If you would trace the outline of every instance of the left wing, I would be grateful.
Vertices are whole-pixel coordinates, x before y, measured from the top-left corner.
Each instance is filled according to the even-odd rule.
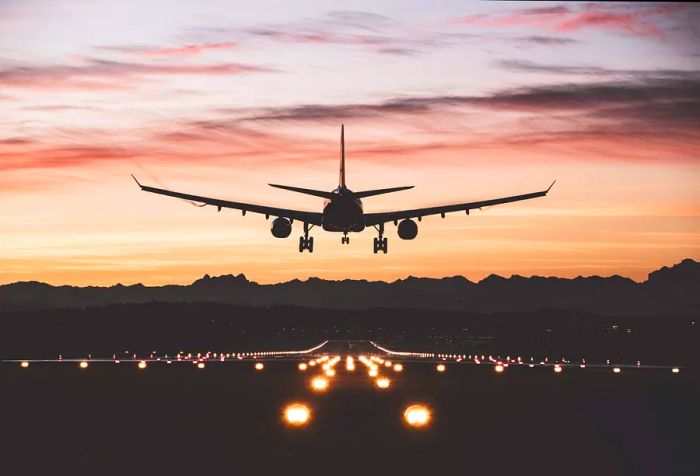
[[[132,176],[143,192],[144,191],[173,197],[214,206],[221,210],[221,208],[229,208],[241,210],[245,213],[248,211],[255,213],[263,214],[267,217],[271,216],[288,218],[319,226],[322,225],[322,214],[318,213],[258,205],[224,200],[182,193],[148,186],[140,184],[136,178]]]
[[[554,181],[546,190],[527,194],[512,196],[481,201],[416,209],[365,214],[365,226],[373,226],[388,222],[410,218],[421,218],[425,216],[439,214],[444,215],[445,213],[459,211],[467,211],[484,207],[536,198],[546,196],[556,181]]]

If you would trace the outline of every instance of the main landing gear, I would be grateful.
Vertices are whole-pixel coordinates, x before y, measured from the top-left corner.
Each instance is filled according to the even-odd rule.
[[[299,252],[304,252],[302,251],[307,250],[311,253],[313,252],[313,237],[309,237],[309,232],[310,228],[308,223],[304,223],[304,235],[299,238]]]
[[[379,224],[379,227],[375,226],[378,232],[379,236],[374,239],[374,245],[373,250],[376,255],[379,251],[383,251],[384,254],[386,254],[388,250],[388,239],[385,237],[383,237],[384,228],[384,224]]]
[[[341,244],[349,244],[350,240],[351,239],[347,236],[348,232],[346,231],[344,231],[344,235],[341,239]]]

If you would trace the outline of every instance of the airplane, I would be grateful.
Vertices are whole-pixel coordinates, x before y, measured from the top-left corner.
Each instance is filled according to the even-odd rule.
[[[386,223],[393,222],[401,239],[410,240],[416,238],[418,231],[417,223],[413,219],[420,221],[424,216],[440,214],[443,219],[448,212],[465,211],[467,215],[474,209],[546,196],[556,181],[545,190],[537,192],[487,200],[423,208],[372,213],[364,213],[362,198],[406,190],[414,186],[403,186],[355,192],[347,188],[345,178],[345,154],[344,125],[341,125],[340,164],[338,186],[330,192],[276,184],[267,184],[272,187],[314,196],[325,199],[322,212],[311,212],[224,200],[182,193],[143,185],[132,175],[141,190],[194,202],[217,207],[219,212],[224,208],[241,210],[243,216],[248,212],[264,214],[268,220],[270,216],[277,217],[272,221],[271,232],[275,238],[288,238],[292,231],[292,225],[295,220],[303,223],[303,234],[299,239],[299,252],[307,250],[312,254],[314,247],[313,237],[308,234],[313,227],[322,227],[324,231],[344,233],[340,242],[347,245],[350,241],[349,233],[360,232],[369,227],[373,227],[379,235],[374,238],[374,253],[382,252],[386,254],[388,250],[388,239],[384,235]]]

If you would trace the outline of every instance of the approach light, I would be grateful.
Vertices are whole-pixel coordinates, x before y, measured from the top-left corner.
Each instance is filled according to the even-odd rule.
[[[205,367],[205,366],[204,362],[199,362],[197,365],[198,369],[204,369]]]
[[[419,404],[414,404],[407,407],[404,412],[404,419],[407,424],[413,427],[417,428],[421,428],[427,426],[431,418],[431,414],[430,410],[426,406]]]
[[[311,380],[311,386],[312,390],[319,392],[327,390],[329,386],[329,380],[323,377],[316,377]]]
[[[611,370],[615,373],[620,373],[621,371],[622,370],[618,367],[615,367]]]
[[[676,374],[680,372],[680,369],[678,368],[672,368],[672,373]]]
[[[375,381],[376,386],[381,389],[385,389],[389,388],[390,384],[391,383],[389,379],[384,377],[380,377],[382,378],[377,378]]]
[[[255,369],[255,370],[259,371],[264,369],[264,364],[261,362],[257,362],[254,367]]]
[[[27,361],[22,361],[20,365],[23,368],[28,368],[29,366],[29,362]]]
[[[439,372],[445,372],[446,368],[444,364],[439,364],[436,366],[436,370]]]
[[[398,363],[394,364],[393,369],[395,372],[401,372],[403,369],[403,365]]]
[[[284,418],[287,424],[298,427],[305,425],[309,421],[311,416],[311,412],[309,408],[305,405],[300,403],[292,403],[285,408],[284,413]]]
[[[298,364],[298,369],[302,371],[305,371],[307,368],[307,364],[303,362]]]
[[[494,367],[494,371],[497,373],[503,373],[505,369],[505,368],[502,364],[498,364]]]
[[[146,369],[147,365],[146,361],[141,360],[137,365],[140,370]]]
[[[556,364],[553,369],[555,373],[561,373],[563,369],[562,368],[559,364]]]
[[[82,369],[86,369],[88,366],[89,365],[87,361],[82,361],[79,363],[79,367]]]

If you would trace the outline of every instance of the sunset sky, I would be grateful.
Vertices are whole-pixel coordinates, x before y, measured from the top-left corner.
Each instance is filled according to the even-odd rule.
[[[642,281],[651,270],[689,258],[700,259],[700,8],[691,4],[579,4],[440,1],[351,2],[309,1],[57,1],[5,0],[0,3],[0,283],[29,280],[81,285],[188,283],[204,275],[239,274],[264,284],[308,277],[394,280],[408,276],[442,277],[460,274],[477,281],[488,275],[624,275]],[[314,253],[298,253],[299,222],[287,240],[273,238],[264,216],[192,205],[176,199],[141,192],[129,174],[150,185],[232,200],[321,212],[322,199],[270,188],[268,182],[327,190],[336,188],[340,124],[346,124],[347,184],[353,190],[411,185],[416,189],[363,200],[367,212],[479,200],[542,190],[556,178],[558,182],[546,198],[422,220],[416,240],[400,241],[392,224],[388,226],[389,254],[372,254],[373,229],[352,236],[350,245],[340,245],[340,235],[313,229]]]

